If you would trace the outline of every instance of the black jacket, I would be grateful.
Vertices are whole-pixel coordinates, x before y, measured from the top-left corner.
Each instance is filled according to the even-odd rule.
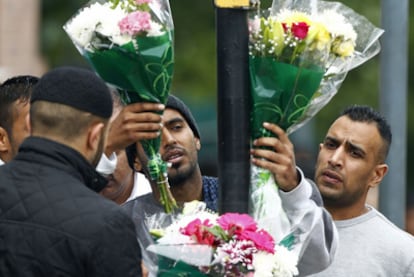
[[[22,145],[16,158],[7,164],[0,167],[0,276],[89,276],[141,276],[141,257],[140,248],[137,242],[132,221],[116,204],[95,193],[106,185],[106,180],[98,174],[92,166],[75,150],[58,143],[45,139],[30,136]]]

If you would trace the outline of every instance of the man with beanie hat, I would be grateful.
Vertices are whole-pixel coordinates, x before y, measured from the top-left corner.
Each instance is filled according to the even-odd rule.
[[[197,125],[188,107],[177,97],[170,95],[167,101],[166,107],[163,114],[162,121],[163,125],[162,130],[160,152],[162,159],[170,164],[168,171],[168,179],[171,191],[178,205],[195,200],[205,201],[207,208],[217,212],[218,188],[218,181],[216,177],[202,176],[198,161],[198,152],[201,148],[200,135]],[[147,216],[163,212],[163,207],[159,202],[157,184],[151,183],[153,193],[151,193],[141,196],[124,204],[123,207],[133,219],[136,228],[138,239],[142,247],[143,263],[150,271],[156,266],[155,260],[155,256],[145,250],[148,245],[152,243],[148,230],[144,223]],[[128,162],[133,169],[135,161],[142,164],[142,169],[149,180],[148,172],[146,170],[147,159],[139,142],[127,147]]]
[[[107,180],[97,173],[94,167],[98,162],[102,154],[106,140],[109,119],[112,113],[112,99],[107,85],[91,71],[73,67],[59,67],[45,74],[33,89],[30,110],[31,136],[25,139],[14,159],[0,168],[0,243],[0,276],[141,276],[141,256],[132,221],[117,205],[97,194],[106,184]]]

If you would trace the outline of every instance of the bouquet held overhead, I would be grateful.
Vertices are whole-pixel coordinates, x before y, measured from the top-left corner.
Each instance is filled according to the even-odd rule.
[[[168,0],[112,0],[104,1],[94,0],[85,5],[63,26],[65,30],[78,50],[87,60],[99,76],[108,83],[118,89],[125,104],[145,101],[166,104],[172,80],[174,64],[173,39],[174,28]],[[162,160],[159,153],[160,137],[156,139],[143,140],[141,143],[148,158],[148,167],[151,177],[158,185],[160,193],[160,201],[163,205],[166,212],[171,212],[178,207],[169,189],[167,174],[167,163]]]

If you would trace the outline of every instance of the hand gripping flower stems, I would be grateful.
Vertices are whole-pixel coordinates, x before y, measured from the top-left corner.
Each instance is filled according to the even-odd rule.
[[[348,71],[356,67],[376,55],[380,51],[379,38],[383,31],[372,25],[367,19],[340,3],[315,0],[300,1],[286,0],[274,0],[271,9],[267,12],[256,10],[249,21],[249,64],[252,101],[251,113],[252,141],[260,137],[275,136],[263,127],[264,122],[276,123],[289,134],[301,127],[329,102],[337,92]],[[267,226],[270,232],[278,237],[283,236],[290,227],[282,208],[275,181],[271,173],[267,170],[252,166],[251,185],[250,213],[261,225],[272,221],[275,226]]]
[[[172,79],[174,63],[173,40],[173,22],[168,0],[96,0],[90,2],[66,23],[64,28],[79,51],[88,61],[97,74],[108,83],[114,86],[120,91],[123,101],[127,104],[144,101],[166,104]],[[160,142],[160,138],[141,142],[149,159],[148,168],[152,178],[159,184],[160,196],[160,201],[164,206],[166,212],[172,212],[176,207],[176,203],[169,190],[167,175],[167,165],[160,157],[158,153]]]

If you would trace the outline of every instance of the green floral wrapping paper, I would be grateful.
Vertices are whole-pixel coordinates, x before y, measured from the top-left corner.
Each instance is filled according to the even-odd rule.
[[[65,24],[64,28],[81,54],[85,57],[98,75],[105,81],[118,89],[125,104],[129,104],[137,102],[150,102],[166,104],[168,97],[172,79],[174,66],[174,53],[173,49],[174,37],[174,31],[171,13],[168,0],[97,0],[90,2],[81,9]],[[166,212],[170,213],[178,207],[169,189],[167,174],[167,163],[162,160],[159,151],[161,137],[149,140],[141,141],[145,152],[149,160],[147,167],[152,180],[157,183],[160,191],[160,201]]]

